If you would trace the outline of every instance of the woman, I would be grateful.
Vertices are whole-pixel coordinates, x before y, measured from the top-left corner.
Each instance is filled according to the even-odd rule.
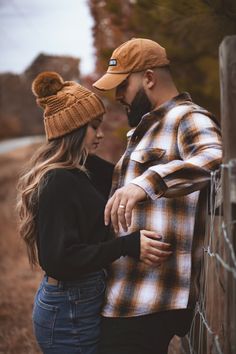
[[[97,158],[94,165],[91,159],[87,165],[91,168],[86,169],[87,154],[96,148],[103,136],[100,126],[105,110],[101,101],[94,93],[74,82],[66,82],[55,72],[45,72],[38,75],[31,86],[38,104],[44,109],[44,120],[47,142],[37,151],[32,160],[28,172],[20,179],[18,208],[20,217],[20,233],[26,243],[29,259],[32,266],[39,263],[45,274],[35,297],[33,315],[34,331],[41,350],[45,353],[70,354],[78,353],[87,354],[96,354],[99,337],[100,311],[105,289],[106,267],[121,256],[128,256],[138,258],[143,261],[147,260],[150,254],[157,258],[155,246],[161,248],[162,243],[149,238],[159,238],[154,232],[147,231],[135,232],[121,238],[112,238],[108,228],[104,226],[103,215],[105,200],[103,194],[108,194],[103,185],[101,193],[96,187],[103,177],[107,181],[112,168]],[[93,178],[99,166],[103,167],[99,178]],[[170,251],[163,254],[168,258]]]

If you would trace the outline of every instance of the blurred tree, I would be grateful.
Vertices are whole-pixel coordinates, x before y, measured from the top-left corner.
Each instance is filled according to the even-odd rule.
[[[133,37],[141,37],[153,39],[166,48],[171,64],[173,75],[180,91],[186,90],[190,92],[194,100],[199,104],[204,106],[215,113],[219,118],[220,106],[218,52],[219,44],[226,35],[236,34],[236,0],[230,0],[161,0],[125,0],[117,2],[116,0],[89,0],[91,11],[95,20],[94,33],[94,40],[97,52],[97,70],[100,75],[107,67],[107,63],[113,49],[125,41]]]

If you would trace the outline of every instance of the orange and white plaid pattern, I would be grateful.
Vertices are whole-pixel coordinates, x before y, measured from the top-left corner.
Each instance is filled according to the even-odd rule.
[[[127,317],[148,314],[163,310],[178,309],[194,306],[197,294],[197,281],[199,272],[205,224],[207,186],[210,179],[210,173],[219,167],[222,157],[221,135],[219,127],[210,113],[193,103],[188,93],[183,93],[164,104],[155,111],[144,116],[138,126],[128,133],[129,141],[125,152],[115,169],[113,182],[112,193],[118,188],[128,184],[133,183],[143,188],[149,197],[144,201],[137,204],[133,211],[132,220],[128,233],[141,229],[152,230],[163,236],[163,240],[171,244],[173,253],[168,260],[160,266],[151,267],[128,257],[123,257],[112,264],[103,313],[107,317]]]

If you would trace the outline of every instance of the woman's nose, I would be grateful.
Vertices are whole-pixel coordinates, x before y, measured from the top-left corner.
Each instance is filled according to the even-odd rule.
[[[104,137],[104,134],[102,129],[100,127],[97,131],[97,137],[101,139]]]

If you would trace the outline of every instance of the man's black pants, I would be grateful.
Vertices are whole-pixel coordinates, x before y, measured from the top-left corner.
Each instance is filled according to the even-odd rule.
[[[193,315],[193,310],[187,309],[165,311],[149,315],[126,318],[107,318],[103,317],[102,322],[100,347],[99,354],[167,354],[169,344],[174,335],[184,336],[189,331]]]

